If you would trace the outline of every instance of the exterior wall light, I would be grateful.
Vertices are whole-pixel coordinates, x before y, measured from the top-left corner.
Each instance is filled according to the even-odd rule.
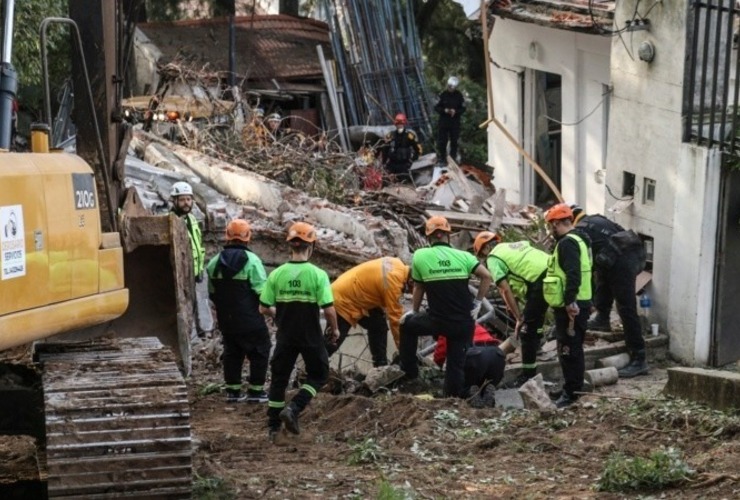
[[[655,54],[655,48],[652,42],[648,41],[643,41],[638,48],[638,55],[640,60],[650,63],[654,60]]]

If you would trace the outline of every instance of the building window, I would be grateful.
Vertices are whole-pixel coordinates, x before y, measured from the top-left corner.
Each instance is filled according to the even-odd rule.
[[[622,197],[634,197],[635,191],[635,187],[636,177],[634,173],[623,171]]]
[[[654,205],[655,201],[656,180],[648,178],[644,178],[643,195],[643,204],[650,205]]]

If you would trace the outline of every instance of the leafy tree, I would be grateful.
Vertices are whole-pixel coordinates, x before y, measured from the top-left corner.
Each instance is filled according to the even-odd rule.
[[[42,85],[42,73],[41,50],[39,27],[42,20],[47,17],[63,17],[67,15],[67,0],[27,0],[15,3],[13,46],[11,61],[17,72],[18,76],[19,100],[23,106],[32,110],[40,110],[40,104],[43,94]],[[52,90],[69,72],[69,37],[67,28],[50,27],[48,31],[47,45],[50,77],[52,82]]]

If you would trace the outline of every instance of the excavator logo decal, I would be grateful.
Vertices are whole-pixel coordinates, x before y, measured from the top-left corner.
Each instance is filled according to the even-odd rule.
[[[0,278],[4,280],[12,278],[24,276],[26,273],[26,261],[23,218],[23,210],[21,205],[0,207],[0,251],[1,271]]]

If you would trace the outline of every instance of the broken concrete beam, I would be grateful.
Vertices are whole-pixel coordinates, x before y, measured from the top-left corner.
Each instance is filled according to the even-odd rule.
[[[691,368],[680,367],[668,369],[668,381],[664,389],[665,394],[682,398],[705,404],[713,408],[721,410],[740,408],[740,374],[721,370],[711,370],[699,368]]]
[[[602,368],[613,367],[618,370],[624,368],[629,364],[630,360],[630,355],[626,352],[596,360],[595,365],[598,368]]]
[[[584,374],[584,380],[593,387],[597,387],[616,384],[619,378],[618,372],[615,367],[607,367],[605,368],[600,368],[586,371]]]
[[[280,215],[289,212],[295,215],[295,219],[303,219],[311,222],[319,220],[324,228],[340,232],[344,235],[331,243],[340,258],[344,246],[348,253],[359,256],[360,262],[385,255],[393,255],[407,262],[412,258],[408,246],[408,233],[396,223],[330,203],[325,200],[308,196],[301,191],[286,186],[258,174],[175,144],[137,129],[135,136],[141,140],[163,144],[169,149],[208,185],[227,196],[278,214],[277,223],[281,225],[280,230],[284,231],[288,220],[284,220]],[[318,252],[324,251],[325,245],[323,241],[318,246]],[[357,246],[358,240],[363,245]]]

